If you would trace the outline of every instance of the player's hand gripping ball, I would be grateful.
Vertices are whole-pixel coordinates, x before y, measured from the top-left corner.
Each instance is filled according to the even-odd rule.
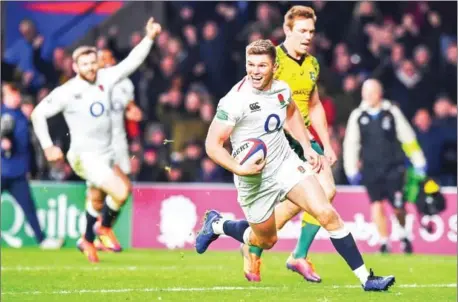
[[[247,139],[241,143],[239,147],[234,150],[232,155],[239,164],[238,170],[234,173],[240,176],[246,176],[260,174],[266,163],[267,148],[264,142],[260,139]]]
[[[152,16],[148,21],[145,27],[147,37],[148,36],[152,41],[161,31],[161,25],[158,23],[154,22],[154,18]]]

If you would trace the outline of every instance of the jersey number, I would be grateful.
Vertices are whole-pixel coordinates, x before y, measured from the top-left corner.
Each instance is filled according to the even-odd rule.
[[[265,132],[270,133],[272,133],[280,130],[281,128],[281,124],[280,117],[276,114],[270,114],[267,118],[265,122],[264,127]]]

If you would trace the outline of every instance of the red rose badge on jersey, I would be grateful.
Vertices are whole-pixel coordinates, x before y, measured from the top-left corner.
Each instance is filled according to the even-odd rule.
[[[285,102],[284,98],[282,94],[278,94],[277,96],[279,101],[282,106]]]
[[[99,89],[102,91],[104,91],[104,89],[103,85],[99,85]]]

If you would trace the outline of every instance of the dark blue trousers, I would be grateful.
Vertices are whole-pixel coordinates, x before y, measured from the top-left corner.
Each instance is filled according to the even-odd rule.
[[[34,200],[33,200],[28,182],[25,176],[15,178],[11,178],[1,177],[1,194],[5,191],[9,192],[16,200],[19,204],[23,210],[29,223],[33,230],[38,243],[42,242],[44,239],[44,235],[40,227],[38,219]]]

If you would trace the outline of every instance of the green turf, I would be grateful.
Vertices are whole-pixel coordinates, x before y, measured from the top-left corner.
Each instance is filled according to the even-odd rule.
[[[456,301],[456,257],[433,256],[365,255],[366,264],[380,274],[396,274],[397,282],[388,293],[366,293],[359,286],[358,281],[339,256],[332,254],[313,254],[313,260],[324,281],[320,284],[312,284],[304,282],[299,275],[287,271],[284,265],[287,254],[268,252],[264,253],[262,271],[263,282],[256,284],[248,283],[244,278],[241,270],[242,260],[238,252],[219,252],[209,251],[204,255],[198,255],[190,251],[169,251],[129,250],[119,254],[100,254],[101,262],[95,265],[89,264],[83,255],[72,249],[57,251],[43,251],[30,249],[2,249],[1,301],[111,301],[289,301],[391,301]]]

